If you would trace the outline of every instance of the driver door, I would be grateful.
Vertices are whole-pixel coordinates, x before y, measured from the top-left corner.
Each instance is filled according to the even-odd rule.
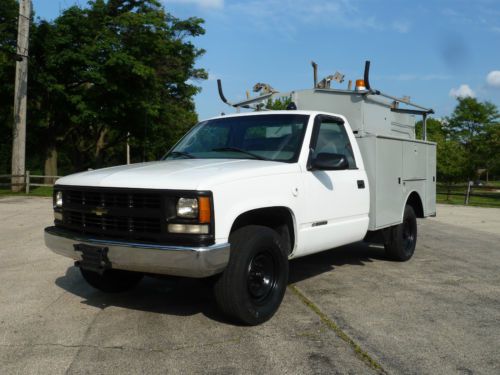
[[[365,172],[358,169],[352,145],[342,119],[332,116],[318,115],[315,120],[310,146],[310,153],[307,168],[303,173],[304,185],[306,192],[304,212],[304,220],[302,224],[302,254],[325,250],[360,240],[365,236],[368,225],[369,193]],[[335,170],[319,169],[315,168],[313,161],[319,154],[335,154],[344,156],[348,165]],[[357,155],[361,155],[358,150]]]

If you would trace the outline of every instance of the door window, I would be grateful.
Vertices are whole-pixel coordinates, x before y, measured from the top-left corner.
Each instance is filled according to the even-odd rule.
[[[325,117],[321,119],[321,123],[317,124],[318,127],[316,131],[317,136],[312,145],[313,150],[312,157],[315,158],[320,153],[326,153],[341,154],[345,156],[349,165],[349,169],[356,169],[356,165],[350,141],[343,125],[333,119]]]

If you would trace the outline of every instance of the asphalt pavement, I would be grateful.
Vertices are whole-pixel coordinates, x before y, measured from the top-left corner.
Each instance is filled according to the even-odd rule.
[[[43,245],[43,228],[52,222],[51,199],[28,197],[0,197],[0,374],[137,374],[364,374],[379,373],[402,374],[500,374],[500,209],[438,206],[438,217],[419,221],[419,237],[415,256],[407,263],[392,262],[386,259],[380,246],[359,243],[292,261],[289,287],[281,308],[273,319],[258,327],[241,327],[227,321],[217,310],[209,284],[198,280],[145,278],[134,291],[117,295],[104,295],[87,285],[69,259],[53,254]]]

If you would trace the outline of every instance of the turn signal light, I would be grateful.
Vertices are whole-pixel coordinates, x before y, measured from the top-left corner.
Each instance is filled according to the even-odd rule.
[[[210,198],[208,197],[200,197],[198,198],[199,208],[199,223],[210,223],[211,219],[211,211]]]

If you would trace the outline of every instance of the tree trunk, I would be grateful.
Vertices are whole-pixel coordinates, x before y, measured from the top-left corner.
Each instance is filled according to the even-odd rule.
[[[104,128],[99,135],[99,137],[96,143],[95,154],[95,159],[96,165],[98,168],[102,166],[103,162],[103,151],[106,146],[106,136],[108,131],[107,128]]]
[[[57,150],[55,145],[50,145],[47,150],[46,155],[44,167],[44,175],[51,176],[57,176],[58,172],[57,162],[58,156]],[[47,177],[43,180],[45,184],[53,184],[57,178]]]

